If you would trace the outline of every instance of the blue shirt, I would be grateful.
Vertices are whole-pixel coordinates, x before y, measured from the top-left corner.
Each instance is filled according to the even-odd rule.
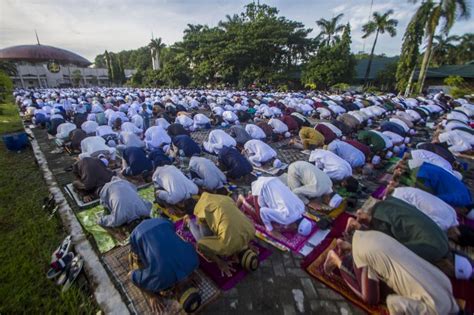
[[[235,148],[231,147],[224,146],[219,153],[219,162],[227,171],[227,177],[237,179],[248,174],[252,172],[253,168],[251,163]]]
[[[355,147],[350,144],[337,139],[335,139],[328,145],[327,150],[331,151],[346,161],[350,164],[352,168],[362,167],[365,163],[365,156],[363,152],[359,150]]]
[[[155,168],[166,165],[170,165],[172,164],[172,160],[164,153],[162,149],[155,149],[149,153],[148,158],[152,162],[153,166],[153,168]]]
[[[151,162],[147,157],[145,152],[142,148],[136,147],[128,147],[124,150],[122,155],[128,166],[130,170],[132,176],[141,174],[145,171],[149,171],[153,170],[152,160]]]
[[[200,154],[201,153],[201,149],[199,146],[190,136],[186,135],[179,135],[174,137],[173,137],[172,141],[175,146],[179,149],[183,151],[186,157],[190,157],[196,154]]]
[[[433,194],[452,206],[470,206],[473,202],[469,189],[465,185],[465,184],[449,172],[438,166],[425,162],[420,167],[417,174],[417,178],[426,186],[432,190]]]
[[[405,136],[405,130],[399,125],[393,122],[386,121],[381,124],[381,132],[386,131],[390,131],[395,133],[403,137]]]
[[[142,288],[151,292],[157,293],[163,290],[168,289],[186,278],[197,268],[199,263],[197,254],[194,248],[191,244],[184,241],[175,233],[174,225],[168,220],[158,218],[156,219],[149,219],[142,222],[134,229],[130,237],[131,251],[137,254],[144,268],[133,271],[132,276],[133,283]]]

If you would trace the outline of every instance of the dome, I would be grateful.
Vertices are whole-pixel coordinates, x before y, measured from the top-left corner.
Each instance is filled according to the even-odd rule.
[[[19,45],[0,49],[0,60],[18,61],[39,62],[54,60],[59,63],[68,64],[73,64],[79,66],[86,67],[92,64],[87,59],[67,50],[45,45]]]

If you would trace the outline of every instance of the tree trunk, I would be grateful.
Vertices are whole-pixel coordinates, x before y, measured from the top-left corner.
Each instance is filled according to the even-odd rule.
[[[156,70],[160,70],[161,69],[160,60],[160,55],[159,51],[157,51],[155,56],[156,58],[156,63],[157,65]]]
[[[422,93],[424,83],[426,76],[426,75],[430,60],[433,41],[434,35],[434,29],[433,32],[429,34],[428,39],[427,47],[424,55],[418,79],[418,86],[417,93],[420,94]]]
[[[416,66],[415,66],[412,71],[410,75],[410,77],[407,85],[405,90],[404,97],[408,97],[411,93],[412,85],[415,72]]]
[[[369,61],[367,67],[364,80],[364,86],[366,86],[368,82],[368,78],[370,73],[374,52],[376,45],[379,33],[379,32],[378,28],[376,34],[374,41],[371,51],[371,53],[369,57]]]

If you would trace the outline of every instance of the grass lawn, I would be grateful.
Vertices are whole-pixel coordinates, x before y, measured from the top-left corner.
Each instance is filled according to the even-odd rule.
[[[0,275],[0,314],[35,313],[61,314],[94,313],[99,310],[87,288],[79,288],[75,284],[67,293],[61,294],[61,287],[57,286],[45,276],[52,253],[66,234],[62,227],[60,220],[56,216],[48,222],[48,216],[41,208],[43,198],[48,195],[48,191],[39,168],[36,164],[31,149],[26,149],[19,153],[8,151],[2,142],[0,148]],[[21,130],[21,122],[13,104],[0,104],[0,134]]]

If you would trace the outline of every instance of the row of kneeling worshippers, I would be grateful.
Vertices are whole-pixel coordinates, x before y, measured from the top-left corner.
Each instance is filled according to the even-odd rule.
[[[126,180],[137,177],[152,181],[155,188],[155,202],[183,218],[197,242],[197,250],[215,263],[224,275],[231,275],[234,261],[249,271],[258,268],[257,250],[250,241],[256,236],[253,222],[263,225],[268,233],[278,238],[282,231],[294,230],[303,235],[309,233],[307,220],[302,217],[310,200],[318,199],[332,208],[337,208],[343,199],[335,189],[342,186],[350,192],[358,192],[358,176],[372,177],[386,166],[394,155],[402,157],[394,168],[392,178],[379,200],[368,200],[347,225],[345,236],[339,240],[337,250],[330,252],[324,266],[328,274],[337,268],[348,286],[368,304],[380,303],[382,281],[394,291],[385,301],[392,314],[450,314],[458,310],[448,277],[472,282],[472,261],[462,252],[452,250],[449,242],[462,246],[473,246],[474,230],[462,220],[474,220],[473,202],[458,155],[472,155],[471,131],[474,105],[439,94],[431,98],[404,99],[393,95],[376,96],[352,94],[326,95],[319,93],[266,93],[180,90],[94,89],[16,91],[17,102],[29,118],[56,136],[57,142],[71,152],[81,152],[72,170],[78,176],[73,187],[89,200],[97,197],[110,212],[98,221],[104,227],[115,227],[150,216],[151,203],[139,197],[136,186]],[[198,264],[196,250],[177,236],[171,222],[163,219],[146,219],[133,230],[130,241],[134,259],[132,281],[146,292],[173,291],[187,311],[194,311],[201,301],[191,277]],[[269,166],[278,168],[281,164],[277,151],[270,143],[291,138],[287,147],[308,153],[307,161],[297,161],[290,164],[284,177],[261,176],[252,181],[248,194],[227,196],[226,184],[236,179],[247,179],[254,168]],[[442,121],[430,142],[414,143],[427,122]],[[215,127],[201,144],[192,138],[193,132]],[[117,154],[122,160],[122,169],[118,175],[113,170]],[[453,130],[464,137],[450,136]]]

